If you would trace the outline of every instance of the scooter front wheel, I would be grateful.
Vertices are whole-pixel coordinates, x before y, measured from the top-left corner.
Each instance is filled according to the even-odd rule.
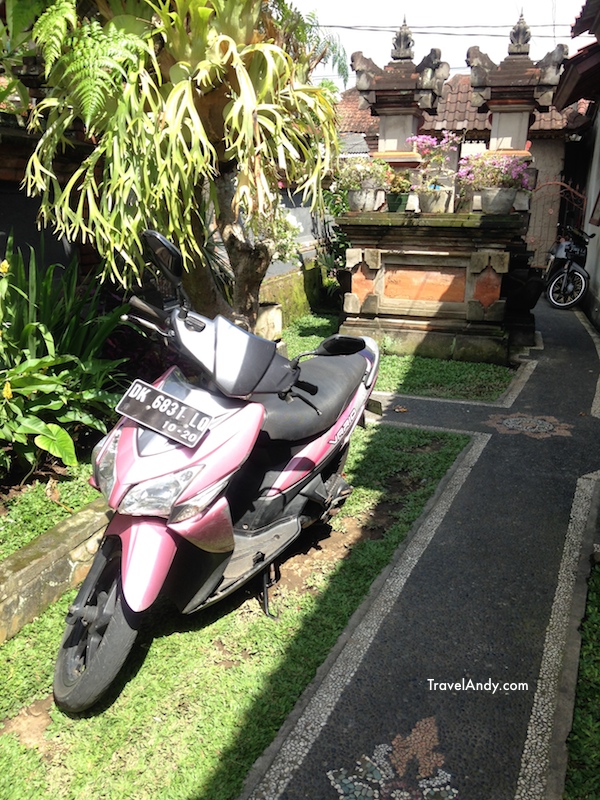
[[[574,270],[567,270],[566,272],[561,270],[551,281],[547,291],[547,296],[550,303],[556,308],[564,309],[572,307],[582,300],[588,288],[588,282],[585,276]]]
[[[120,540],[113,536],[104,540],[95,558],[91,568],[67,616],[67,625],[56,662],[53,687],[55,701],[58,707],[67,712],[77,713],[86,710],[96,703],[113,682],[125,661],[138,635],[139,617],[128,608],[122,595],[121,582],[121,553]]]

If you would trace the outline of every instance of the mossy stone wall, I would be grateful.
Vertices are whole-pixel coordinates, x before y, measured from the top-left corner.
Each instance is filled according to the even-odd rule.
[[[281,305],[284,328],[296,319],[322,306],[323,282],[322,269],[313,262],[309,262],[303,269],[265,279],[261,287],[260,296],[261,303],[276,303]]]

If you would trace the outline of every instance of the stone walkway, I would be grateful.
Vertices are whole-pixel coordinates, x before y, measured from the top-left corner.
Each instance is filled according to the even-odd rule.
[[[507,394],[496,405],[385,396],[384,424],[469,432],[472,442],[451,471],[391,565],[378,582],[272,744],[250,772],[242,798],[246,800],[320,800],[367,797],[394,800],[557,800],[561,797],[566,763],[565,740],[570,728],[578,655],[577,627],[583,613],[600,493],[600,436],[599,341],[581,314],[551,310],[542,298],[535,312],[543,347],[533,350]]]

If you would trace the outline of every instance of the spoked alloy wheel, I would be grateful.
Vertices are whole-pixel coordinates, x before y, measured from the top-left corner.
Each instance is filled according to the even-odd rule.
[[[113,536],[103,541],[90,570],[67,616],[67,625],[55,666],[53,690],[56,703],[60,708],[68,712],[80,712],[94,705],[112,683],[126,659],[137,637],[139,617],[128,608],[122,595],[121,580],[121,542]]]
[[[587,280],[584,275],[574,270],[560,271],[556,277],[552,280],[547,291],[548,300],[554,307],[563,309],[572,307],[582,300],[587,290]]]

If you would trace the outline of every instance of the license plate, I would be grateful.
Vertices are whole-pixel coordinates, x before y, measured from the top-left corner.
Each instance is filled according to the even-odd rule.
[[[211,417],[171,395],[155,388],[151,385],[136,379],[129,388],[116,407],[118,413],[178,443],[192,447],[200,441],[211,421]]]

